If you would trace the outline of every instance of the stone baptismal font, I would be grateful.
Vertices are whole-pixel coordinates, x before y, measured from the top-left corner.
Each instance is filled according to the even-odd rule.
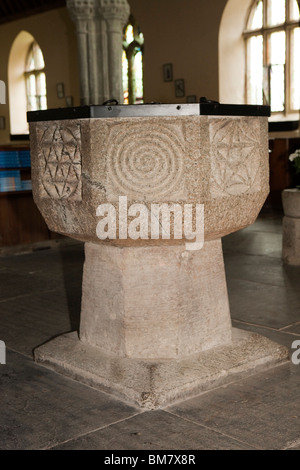
[[[50,230],[85,242],[85,261],[83,279],[80,331],[62,335],[35,350],[35,360],[67,376],[146,408],[157,408],[278,363],[287,359],[287,350],[264,337],[232,327],[231,322],[221,242],[221,237],[251,225],[256,219],[269,192],[268,116],[269,108],[262,106],[224,105],[209,103],[175,105],[91,106],[29,113],[34,199]],[[134,218],[129,206],[140,207],[135,215],[145,222],[153,207],[158,205],[178,209],[169,220],[170,237],[152,237],[151,226],[140,227],[135,219],[136,238],[127,230]],[[186,222],[175,218],[186,214],[185,209],[198,206],[203,230],[197,245],[192,246],[193,241],[183,229],[181,238],[178,234]],[[112,218],[106,229],[116,236],[101,238],[99,224],[109,212]],[[123,214],[129,215],[124,229]],[[191,222],[195,232],[195,216]]]

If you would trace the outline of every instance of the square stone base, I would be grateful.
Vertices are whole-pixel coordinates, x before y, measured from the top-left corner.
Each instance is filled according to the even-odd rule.
[[[158,360],[149,360],[109,357],[98,349],[80,341],[76,332],[60,336],[35,350],[35,360],[49,368],[80,382],[113,395],[143,408],[156,409],[201,393],[212,388],[273,366],[287,360],[288,352],[286,348],[271,341],[263,336],[237,329],[233,329],[233,340],[229,345],[204,351],[196,355],[177,360],[172,359]]]

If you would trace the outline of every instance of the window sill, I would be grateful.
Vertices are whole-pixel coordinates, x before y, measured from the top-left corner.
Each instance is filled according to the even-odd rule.
[[[272,138],[299,138],[300,134],[300,122],[298,121],[269,121],[269,137]]]
[[[13,142],[17,142],[24,141],[26,142],[30,140],[29,135],[30,134],[10,134],[10,141]]]

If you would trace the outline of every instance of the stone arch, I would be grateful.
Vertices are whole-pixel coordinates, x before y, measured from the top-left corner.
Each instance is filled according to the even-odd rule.
[[[252,4],[253,0],[228,0],[222,16],[219,33],[219,97],[221,102],[228,103],[245,103],[245,75],[246,71],[245,56],[245,47],[242,35],[245,27],[245,22]]]
[[[26,57],[30,46],[34,40],[34,38],[28,31],[21,31],[14,40],[10,52],[8,66],[8,88],[9,98],[10,120],[11,135],[20,134],[28,134],[28,129],[27,118],[26,114],[27,110],[26,87],[24,77]]]

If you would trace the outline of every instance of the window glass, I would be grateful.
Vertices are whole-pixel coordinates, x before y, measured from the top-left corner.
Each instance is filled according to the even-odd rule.
[[[143,56],[141,50],[140,50],[136,53],[135,58],[134,64],[135,84],[135,91],[136,103],[141,103],[143,100]]]
[[[27,98],[27,110],[31,111],[47,109],[47,99],[46,80],[46,76],[44,71],[45,65],[44,58],[41,50],[37,43],[34,41],[31,45],[28,52],[25,67],[25,75]]]
[[[285,69],[284,65],[276,64],[270,66],[270,95],[271,95],[270,99],[271,111],[276,112],[284,111],[285,107]]]
[[[126,38],[126,42],[129,44],[133,42],[134,40],[134,34],[133,27],[132,25],[128,25],[126,29],[125,38]]]
[[[144,38],[143,34],[136,25],[134,18],[131,16],[129,22],[124,31],[123,53],[122,60],[123,88],[123,93],[124,95],[123,100],[124,104],[134,104],[143,102],[143,52]]]
[[[300,62],[299,58],[300,40],[300,28],[295,28],[292,33],[291,46],[291,108],[294,110],[298,110],[300,107]]]
[[[263,104],[263,89],[262,85],[263,81],[263,39],[262,35],[252,37],[247,41],[247,45],[248,77],[248,85],[247,102],[250,104]]]
[[[270,34],[269,39],[269,63],[272,64],[285,64],[286,56],[286,38],[284,30],[279,32],[277,32]]]
[[[250,26],[244,34],[246,43],[247,71],[247,103],[252,104],[270,104],[272,113],[283,113],[287,115],[299,111],[300,101],[300,63],[299,59],[300,47],[299,27],[296,22],[299,18],[299,9],[296,0],[261,0],[254,5],[248,21]],[[266,18],[263,17],[266,12]]]
[[[253,30],[262,28],[263,24],[263,4],[262,0],[260,0],[257,5],[252,16],[253,17],[250,17],[249,29],[253,29]]]
[[[268,12],[267,16],[268,20],[268,25],[271,26],[279,25],[284,23],[286,18],[286,0],[268,0]]]
[[[123,51],[122,60],[122,68],[123,86],[124,100],[124,104],[129,104],[129,90],[128,67],[128,62],[125,51]]]
[[[296,0],[291,0],[290,3],[290,19],[294,21],[300,20],[299,19],[299,9],[298,4]]]
[[[270,34],[269,39],[269,44],[270,58],[269,62],[270,70],[270,100],[271,108],[272,112],[277,112],[284,111],[285,107],[285,70],[286,48],[286,40],[284,31],[281,31]]]

